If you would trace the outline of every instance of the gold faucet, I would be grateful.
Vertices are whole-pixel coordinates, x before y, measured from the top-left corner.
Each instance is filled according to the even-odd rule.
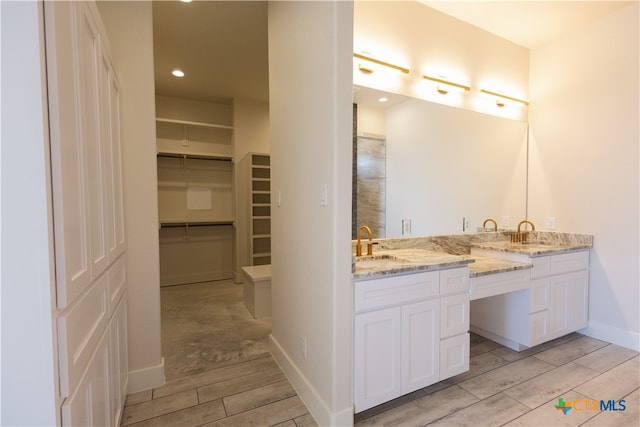
[[[483,224],[483,229],[485,228],[487,223],[489,222],[493,222],[494,226],[494,231],[497,232],[498,230],[497,226],[497,222],[493,219],[491,218],[489,218],[485,220]]]
[[[362,256],[362,252],[361,235],[362,230],[366,230],[368,234],[368,239],[369,241],[367,245],[367,255],[373,255],[373,251],[372,232],[368,226],[364,225],[358,228],[357,235],[356,256]]]
[[[521,232],[521,226],[526,223],[530,224],[532,229],[531,230],[531,231],[535,231],[535,226],[531,221],[527,220],[521,220],[518,225],[517,232],[515,235],[511,234],[511,241],[514,242],[523,242],[527,241],[528,232],[526,230],[523,234],[523,232]]]

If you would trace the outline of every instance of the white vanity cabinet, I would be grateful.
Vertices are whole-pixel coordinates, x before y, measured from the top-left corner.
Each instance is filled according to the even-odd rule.
[[[531,257],[525,255],[493,252],[493,256],[502,256],[514,261],[526,262],[532,264],[529,287],[524,290],[494,296],[473,301],[471,307],[472,324],[471,330],[517,351],[543,343],[586,327],[588,320],[589,250],[578,251]]]
[[[469,366],[469,302],[468,267],[426,272],[356,281],[354,285],[354,401],[356,413],[406,394],[467,370]]]

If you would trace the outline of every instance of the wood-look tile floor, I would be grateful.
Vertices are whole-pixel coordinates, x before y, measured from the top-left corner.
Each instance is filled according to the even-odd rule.
[[[470,371],[355,415],[356,426],[382,425],[396,426],[640,426],[640,357],[637,352],[578,334],[572,334],[519,353],[476,335],[472,335]],[[269,353],[266,344],[270,328],[270,319],[253,320],[242,304],[242,287],[229,280],[161,289],[163,353],[167,367],[167,382],[163,387],[128,395],[121,425],[146,426],[277,426],[296,427],[317,425],[313,418]],[[565,415],[554,407],[560,396],[568,403],[581,399],[626,401],[626,411],[570,411]]]

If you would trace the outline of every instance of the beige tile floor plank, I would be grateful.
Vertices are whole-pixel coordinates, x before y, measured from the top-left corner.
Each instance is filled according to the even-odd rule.
[[[510,362],[522,359],[532,355],[565,343],[578,338],[583,335],[575,334],[570,334],[536,346],[518,352],[509,348],[501,346],[491,351],[491,353],[496,355]]]
[[[466,426],[475,427],[483,427],[500,426],[520,416],[530,410],[526,406],[501,393],[490,397],[441,419],[426,425],[429,426],[449,426],[462,427]]]
[[[584,424],[585,427],[637,427],[640,423],[640,389],[636,389],[631,393],[624,397],[626,407],[624,411],[603,411],[599,413]]]
[[[125,407],[122,418],[122,425],[127,425],[166,414],[193,406],[198,405],[196,389],[192,389],[187,391],[156,399],[128,406]]]
[[[551,348],[542,352],[537,353],[533,356],[539,359],[557,366],[564,364],[581,357],[608,345],[608,343],[586,336],[581,337],[571,341]]]
[[[297,427],[294,421],[295,420],[286,420],[286,421],[274,425],[273,427]]]
[[[236,378],[243,375],[254,373],[259,373],[277,367],[276,363],[270,355],[266,355],[259,358],[229,365],[219,368],[209,370],[195,374],[168,380],[164,386],[154,389],[154,398],[168,395],[206,385],[225,381]]]
[[[470,342],[470,357],[472,357],[492,350],[501,347],[501,345],[492,341],[480,336],[475,336]]]
[[[194,427],[202,425],[206,423],[224,418],[226,414],[221,400],[217,400],[173,412],[134,424],[130,427],[167,427],[171,426]]]
[[[366,419],[356,424],[357,427],[372,426],[401,426],[405,427],[414,426],[421,426],[438,419],[454,413],[479,401],[479,399],[454,384],[453,386],[447,388],[392,409],[368,419]]]
[[[556,398],[545,403],[533,410],[506,424],[506,426],[513,427],[519,426],[538,427],[573,427],[580,426],[594,416],[594,412],[581,410],[577,411],[572,409],[565,414],[564,411],[560,410],[555,407],[558,403],[558,399]],[[561,395],[566,402],[573,402],[576,400],[583,400],[588,398],[574,391],[570,391]]]
[[[470,358],[470,370],[451,378],[451,381],[455,383],[461,382],[479,375],[510,363],[500,357],[495,355],[490,352],[485,352]]]
[[[640,355],[629,360],[594,378],[575,388],[576,391],[587,396],[592,399],[601,400],[619,399],[640,387]]]
[[[557,397],[590,379],[598,375],[597,372],[583,366],[570,362],[522,383],[503,392],[531,408],[535,408],[548,401]]]
[[[153,391],[152,389],[139,392],[130,394],[126,396],[126,400],[125,405],[127,406],[151,400]]]
[[[638,354],[638,352],[619,346],[612,344],[608,345],[580,358],[574,360],[574,362],[600,372],[604,372],[630,359]]]
[[[287,379],[284,374],[277,366],[260,372],[247,374],[228,380],[198,387],[198,395],[200,403],[221,398],[249,390]]]
[[[307,413],[307,414],[297,417],[293,420],[295,424],[296,427],[318,427],[317,423],[311,414]]]
[[[274,425],[285,421],[290,420],[308,413],[307,409],[301,400],[297,395],[296,396],[244,412],[210,423],[204,424],[204,426],[211,427],[250,427],[254,426],[258,427]]]
[[[291,397],[296,396],[296,392],[291,385],[288,380],[285,380],[269,384],[223,398],[223,402],[228,416],[234,415],[243,412],[278,401]]]
[[[530,379],[550,370],[555,367],[550,364],[533,357],[529,357],[501,367],[475,377],[466,381],[459,383],[459,386],[481,399],[486,398]]]

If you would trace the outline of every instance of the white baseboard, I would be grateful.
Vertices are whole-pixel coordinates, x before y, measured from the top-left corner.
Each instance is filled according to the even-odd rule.
[[[165,376],[164,361],[164,357],[162,357],[159,365],[154,366],[133,371],[129,371],[128,389],[127,393],[134,393],[158,387],[164,385],[166,380]]]
[[[605,341],[636,351],[640,352],[640,333],[634,332],[598,322],[590,320],[587,328],[578,331],[578,332],[593,338]]]
[[[331,410],[313,386],[272,335],[270,335],[270,349],[272,355],[300,397],[307,407],[317,423],[321,426],[353,426],[353,405],[336,412]]]

